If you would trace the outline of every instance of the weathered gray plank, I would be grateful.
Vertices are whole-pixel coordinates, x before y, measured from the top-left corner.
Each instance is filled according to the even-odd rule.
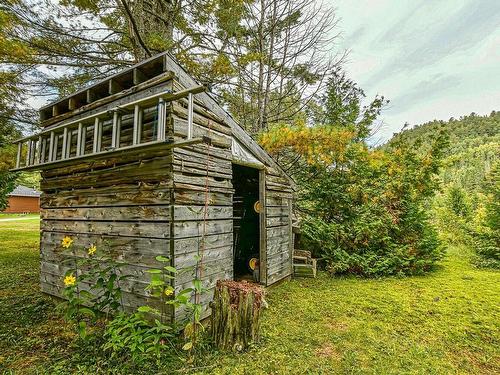
[[[136,220],[149,221],[170,221],[170,206],[166,205],[150,206],[151,206],[97,207],[65,208],[41,209],[41,219],[61,220],[68,221],[80,220],[103,221],[107,220],[122,221],[132,221]]]
[[[71,188],[81,188],[94,186],[105,186],[122,183],[163,181],[171,178],[170,165],[169,157],[160,157],[148,160],[140,160],[128,164],[90,171],[75,173],[71,175],[50,178],[46,178],[41,181],[41,189],[45,190]]]
[[[196,191],[181,189],[176,189],[174,192],[174,204],[205,204],[206,199],[209,205],[232,206],[232,194],[227,194],[216,192],[210,192],[207,194],[203,191]]]
[[[173,182],[175,187],[180,187],[184,185],[193,185],[198,186],[204,189],[207,184],[209,188],[221,188],[227,191],[232,191],[233,186],[231,180],[227,179],[220,180],[215,178],[211,176],[190,175],[186,175],[178,173],[174,173],[173,176]]]
[[[88,233],[114,235],[120,236],[133,237],[166,238],[170,237],[169,227],[168,223],[162,222],[145,222],[131,221],[127,222],[105,221],[71,221],[49,220],[42,220],[40,227],[43,231],[48,231],[68,233]]]
[[[173,223],[173,236],[176,240],[181,238],[194,237],[202,236],[203,234],[207,235],[228,233],[232,233],[233,223],[232,219],[221,219],[223,220],[191,221],[178,221]]]
[[[206,250],[210,249],[214,249],[223,248],[227,246],[232,246],[233,242],[233,233],[218,233],[214,235],[209,235],[196,237],[176,239],[173,244],[173,249],[176,259],[187,254],[196,254],[199,248],[203,246]]]
[[[174,221],[182,221],[199,220],[203,220],[205,216],[205,205],[198,206],[190,205],[174,205]],[[206,215],[210,220],[225,219],[232,219],[233,210],[232,206],[207,206],[207,211]]]
[[[171,183],[167,182],[155,183],[128,184],[90,189],[82,189],[71,191],[64,191],[53,193],[43,193],[41,196],[41,208],[69,207],[116,206],[153,205],[168,204],[170,201],[171,187]]]
[[[170,249],[170,243],[169,239],[159,239],[136,237],[122,237],[96,233],[86,233],[82,234],[71,234],[71,238],[75,241],[73,248],[83,256],[86,253],[86,249],[92,245],[96,245],[99,251],[103,251],[110,254],[115,259],[119,261],[123,261],[128,258],[145,256],[144,257],[161,255],[168,256]],[[42,252],[64,253],[64,249],[61,246],[61,240],[68,234],[60,232],[53,232],[41,231],[41,246]]]

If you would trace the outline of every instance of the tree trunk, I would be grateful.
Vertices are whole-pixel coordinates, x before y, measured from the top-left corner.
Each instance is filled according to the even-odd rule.
[[[252,343],[258,342],[260,338],[260,320],[263,309],[268,306],[264,299],[264,291],[259,285],[245,282],[238,282],[230,280],[218,280],[214,294],[214,299],[211,305],[212,310],[211,319],[211,332],[214,343],[220,350],[235,350],[240,351],[245,349]]]

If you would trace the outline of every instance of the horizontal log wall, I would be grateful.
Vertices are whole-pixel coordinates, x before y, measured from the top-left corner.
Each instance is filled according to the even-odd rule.
[[[212,141],[212,145],[202,144],[173,149],[173,211],[172,224],[174,264],[179,272],[175,280],[176,291],[192,286],[196,271],[197,256],[203,256],[200,269],[202,284],[207,290],[200,296],[203,307],[203,317],[208,316],[208,305],[212,298],[216,281],[220,279],[231,279],[233,275],[233,240],[232,201],[233,192],[232,179],[231,129],[228,125],[218,119],[197,100],[195,95],[195,103],[193,111],[193,137],[208,136]],[[174,139],[183,139],[187,137],[188,100],[181,100],[171,104],[173,132]],[[183,321],[189,312],[181,308],[176,311],[176,320]],[[205,202],[208,206],[205,214]],[[177,90],[183,89],[178,85]]]
[[[150,274],[145,271],[161,266],[155,257],[161,255],[171,257],[171,239],[172,211],[170,202],[173,194],[173,153],[171,149],[155,150],[145,149],[122,156],[93,161],[87,159],[67,166],[43,171],[41,185],[41,290],[61,298],[64,287],[63,280],[65,272],[74,267],[66,260],[73,257],[79,259],[87,256],[86,249],[94,244],[98,249],[122,264],[121,272],[132,277],[122,283],[124,307],[129,311],[135,311],[138,307],[146,304],[157,306],[158,302],[151,298],[145,289],[150,280]],[[63,250],[61,242],[65,236],[70,236],[74,241],[72,248]],[[155,126],[145,123],[143,137],[149,137]],[[129,134],[123,131],[122,142],[128,142]],[[193,225],[186,225],[186,231],[194,231]],[[164,90],[164,88],[152,88],[151,91]],[[87,289],[91,286],[84,283],[83,288]],[[152,121],[146,116],[145,121]]]

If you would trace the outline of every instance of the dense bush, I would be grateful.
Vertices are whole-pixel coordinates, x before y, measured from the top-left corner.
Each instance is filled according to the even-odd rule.
[[[423,206],[425,200],[433,191],[435,184],[433,177],[437,161],[434,156],[424,159],[420,159],[410,151],[402,148],[397,148],[389,151],[371,151],[367,149],[356,159],[350,159],[350,167],[337,171],[327,170],[313,183],[309,183],[303,197],[309,208],[302,227],[309,247],[326,261],[327,269],[333,273],[351,273],[369,276],[400,274],[418,274],[429,270],[442,254],[436,232],[429,222],[429,218]]]
[[[423,206],[437,188],[436,176],[446,141],[444,135],[438,132],[434,138],[426,140],[430,146],[424,154],[418,154],[405,142],[395,142],[383,149],[371,149],[366,145],[367,130],[384,101],[377,100],[363,109],[359,108],[360,89],[350,90],[352,101],[348,103],[339,103],[334,96],[349,97],[338,91],[338,82],[334,82],[321,103],[323,113],[318,118],[326,119],[324,123],[312,126],[300,120],[293,126],[286,125],[276,126],[260,137],[263,146],[282,160],[292,160],[289,170],[295,170],[300,189],[298,207],[307,248],[325,260],[327,269],[334,274],[348,273],[369,276],[404,274],[419,274],[429,270],[443,254],[436,233]],[[342,114],[343,109],[353,115]]]

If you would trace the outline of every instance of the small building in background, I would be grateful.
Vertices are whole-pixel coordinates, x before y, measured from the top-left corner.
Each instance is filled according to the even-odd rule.
[[[8,206],[2,213],[36,213],[40,212],[40,192],[36,190],[22,185],[18,185],[8,196]]]

